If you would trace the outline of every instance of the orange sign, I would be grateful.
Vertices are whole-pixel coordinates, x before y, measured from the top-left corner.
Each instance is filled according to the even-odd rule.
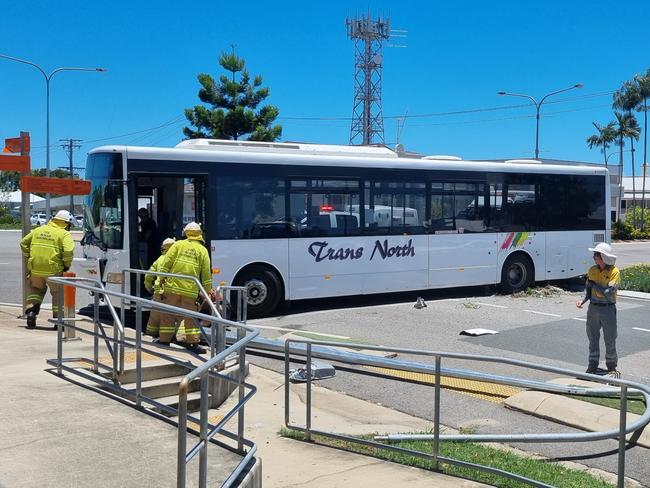
[[[20,183],[20,187],[23,192],[32,192],[51,193],[61,195],[88,195],[91,191],[91,182],[86,180],[77,180],[61,178],[26,176],[22,176]]]
[[[16,171],[25,173],[29,173],[30,169],[30,156],[8,155],[2,154],[0,157],[0,170],[11,171]]]

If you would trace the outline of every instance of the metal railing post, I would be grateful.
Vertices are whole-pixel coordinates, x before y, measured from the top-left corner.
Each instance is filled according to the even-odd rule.
[[[139,301],[136,305],[136,371],[136,407],[141,409],[142,381],[142,355],[141,351],[142,339],[142,309]]]
[[[57,314],[57,358],[58,362],[57,369],[57,374],[62,377],[63,350],[63,313],[64,307],[63,292],[63,286],[59,285],[60,291],[57,297],[57,304],[56,304],[58,313]]]
[[[114,358],[120,358],[119,373],[123,372],[124,366],[123,361],[123,352],[122,350],[124,346],[122,346],[115,342],[115,351]],[[125,324],[125,302],[123,296],[120,303],[120,320],[123,328]],[[124,296],[125,291],[127,275],[127,271],[122,271],[121,288],[121,292]],[[118,371],[118,366],[116,360],[114,360],[115,370]],[[116,339],[120,336],[115,332],[113,337]],[[116,328],[114,324],[114,330],[117,331],[117,326]],[[122,341],[124,338],[122,336]]]
[[[183,380],[179,388],[178,421],[178,436],[177,459],[177,488],[185,488],[186,484],[186,460],[187,438],[187,382]]]
[[[97,374],[99,370],[98,366],[99,362],[99,339],[98,335],[99,327],[99,296],[96,292],[94,295],[93,322],[94,322],[94,334],[95,334],[93,342],[93,371]],[[115,367],[115,360],[114,365]]]
[[[312,400],[311,396],[312,392],[311,390],[312,386],[311,363],[312,357],[311,343],[307,341],[306,348],[307,346],[306,365],[307,376],[306,395],[306,440],[309,441],[311,440],[311,406]]]
[[[285,426],[289,428],[290,418],[290,412],[289,408],[290,398],[290,383],[289,379],[290,367],[290,340],[286,340],[284,345],[285,353],[284,383],[285,389],[284,393],[285,417]]]
[[[618,467],[617,488],[624,488],[625,476],[625,459],[626,437],[627,398],[627,385],[621,385],[620,412],[618,459]]]
[[[246,358],[245,345],[239,352],[239,363],[238,382],[239,396],[238,394],[239,403],[242,403],[245,395],[245,391],[244,382],[246,370]],[[242,407],[238,413],[238,429],[237,433],[238,445],[238,452],[243,452],[243,443],[245,423],[245,407]],[[244,338],[243,329],[237,327],[237,340],[238,342]]]
[[[207,484],[208,448],[208,439],[207,435],[208,431],[209,388],[208,375],[207,371],[201,376],[200,385],[201,390],[200,403],[200,437],[201,449],[199,453],[199,488],[206,488]]]
[[[438,459],[439,455],[440,419],[440,387],[441,357],[438,355],[435,356],[435,370],[434,403],[434,430],[433,453],[433,464],[434,470],[439,470],[439,463]]]

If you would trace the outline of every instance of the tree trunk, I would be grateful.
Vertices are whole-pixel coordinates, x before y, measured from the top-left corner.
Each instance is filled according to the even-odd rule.
[[[636,200],[635,171],[634,145],[634,139],[630,136],[631,152],[632,176],[632,188],[633,214],[633,225],[636,229],[637,225],[637,219],[636,208],[637,204]]]
[[[642,173],[643,177],[642,186],[642,192],[641,215],[641,229],[644,230],[645,228],[645,219],[646,197],[646,181],[647,159],[647,132],[648,128],[647,111],[647,98],[644,98],[644,145],[643,168]]]

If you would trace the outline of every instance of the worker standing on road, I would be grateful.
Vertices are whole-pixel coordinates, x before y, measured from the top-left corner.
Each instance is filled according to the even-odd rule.
[[[617,369],[618,358],[616,349],[617,327],[617,316],[616,305],[617,291],[621,283],[620,272],[615,265],[616,258],[610,245],[606,243],[599,243],[593,248],[588,248],[593,254],[595,265],[590,268],[587,274],[585,297],[577,301],[576,306],[581,309],[586,302],[590,301],[587,313],[586,331],[589,343],[589,352],[587,373],[597,373],[600,359],[600,331],[602,327],[606,353],[605,357],[608,375],[620,377],[620,373]]]
[[[159,268],[160,272],[188,275],[197,278],[206,290],[212,293],[212,278],[209,254],[205,246],[200,225],[195,222],[189,222],[182,231],[186,238],[173,244],[167,252]],[[193,280],[173,277],[162,279],[162,303],[194,311],[198,310],[196,302],[199,294],[199,287]],[[206,351],[199,347],[200,333],[199,327],[195,320],[179,314],[172,314],[164,313],[160,320],[158,344],[169,344],[176,332],[181,322],[185,317],[185,344],[188,349],[201,354]]]
[[[72,215],[66,210],[60,210],[48,223],[35,229],[22,239],[20,244],[23,256],[27,259],[28,279],[27,300],[28,306],[26,310],[27,324],[27,329],[34,329],[36,325],[36,318],[48,286],[52,297],[52,308],[54,317],[59,318],[58,299],[59,285],[47,283],[47,279],[52,276],[60,276],[69,269],[72,263],[74,250],[74,242],[69,231],[73,221]]]
[[[153,274],[147,274],[144,281],[145,287],[149,292],[153,294],[152,300],[155,302],[161,302],[162,287],[161,282],[161,277]],[[150,335],[154,337],[159,337],[159,332],[160,320],[163,314],[160,310],[152,309],[146,327],[146,334]],[[148,270],[154,272],[161,270],[159,270],[165,255],[171,246],[175,243],[175,239],[171,238],[166,238],[161,245],[161,254],[152,265]]]

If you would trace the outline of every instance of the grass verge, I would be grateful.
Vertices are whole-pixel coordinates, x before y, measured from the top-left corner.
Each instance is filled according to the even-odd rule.
[[[570,398],[592,403],[599,405],[608,407],[619,410],[620,404],[620,399],[614,398],[590,396],[576,395],[566,395]],[[645,412],[646,408],[644,401],[640,398],[628,398],[627,403],[627,412],[633,413],[641,415]]]
[[[621,289],[632,291],[636,291],[650,293],[650,265],[646,264],[640,264],[627,267],[621,270]]]
[[[485,445],[465,442],[447,442],[440,442],[440,455],[446,457],[488,466],[514,473],[561,488],[613,488],[613,485],[585,472],[569,468],[548,460],[531,458]],[[312,439],[315,443],[405,465],[432,470],[433,464],[431,460],[410,455],[367,446],[317,435],[312,435]],[[528,485],[497,475],[440,462],[440,471],[445,474],[463,478],[503,488],[522,488]],[[432,454],[432,441],[409,441],[400,443],[400,447]],[[282,428],[280,434],[285,437],[304,441],[304,433]],[[372,440],[372,434],[358,438]]]

